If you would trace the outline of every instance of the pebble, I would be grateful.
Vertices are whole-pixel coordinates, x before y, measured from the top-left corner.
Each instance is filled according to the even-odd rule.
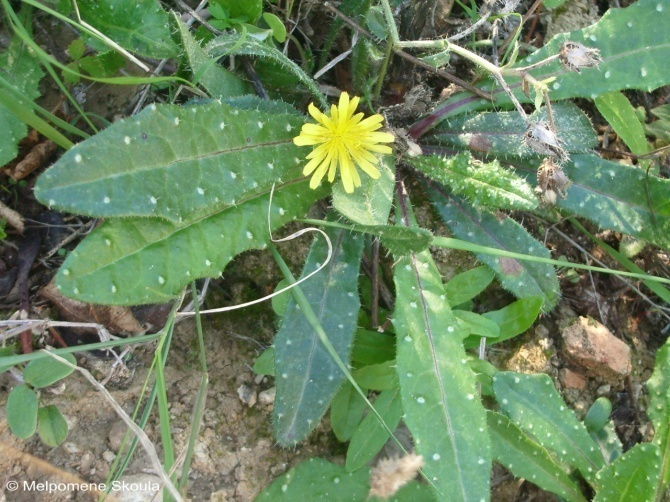
[[[259,393],[258,398],[259,404],[267,406],[273,404],[275,399],[276,393],[276,388],[272,387]]]
[[[630,349],[628,345],[616,337],[603,325],[595,320],[580,316],[577,321],[562,330],[565,357],[573,366],[581,368],[584,374],[600,378],[604,384],[611,384],[615,385],[620,382],[622,378],[630,374],[632,367]]]

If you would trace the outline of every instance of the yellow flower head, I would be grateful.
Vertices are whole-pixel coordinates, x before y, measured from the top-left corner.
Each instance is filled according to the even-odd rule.
[[[361,186],[361,180],[355,165],[359,167],[374,179],[380,178],[380,173],[376,166],[380,161],[373,153],[391,154],[393,150],[388,146],[379,143],[392,143],[395,138],[392,134],[374,131],[382,127],[383,116],[376,114],[363,120],[364,113],[354,114],[360,100],[357,96],[350,100],[347,93],[343,92],[340,97],[338,106],[332,104],[330,116],[321,112],[311,103],[308,109],[309,113],[319,124],[304,124],[299,135],[292,140],[297,146],[317,145],[307,157],[309,161],[302,172],[305,176],[313,173],[309,188],[315,189],[328,171],[328,181],[333,182],[338,165],[346,193],[352,193],[355,187]]]

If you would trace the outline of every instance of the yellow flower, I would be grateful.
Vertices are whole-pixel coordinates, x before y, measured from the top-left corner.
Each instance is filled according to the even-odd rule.
[[[379,144],[393,142],[395,138],[392,134],[374,131],[382,127],[383,116],[376,114],[363,120],[364,113],[354,114],[360,100],[357,96],[350,100],[347,93],[343,92],[340,97],[338,106],[332,104],[330,116],[321,112],[311,103],[308,109],[310,114],[319,124],[304,124],[299,135],[292,140],[297,146],[318,145],[306,158],[310,159],[303,171],[304,176],[312,174],[310,188],[315,189],[321,182],[324,176],[328,171],[328,181],[333,182],[338,165],[346,193],[352,193],[355,187],[361,186],[361,179],[355,166],[358,166],[373,179],[380,178],[380,173],[376,166],[380,161],[373,153],[389,154],[393,152],[389,146]]]

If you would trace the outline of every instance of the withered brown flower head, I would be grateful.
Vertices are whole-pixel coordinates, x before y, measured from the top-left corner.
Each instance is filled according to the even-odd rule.
[[[555,132],[547,122],[539,121],[530,123],[524,136],[524,142],[529,148],[540,154],[557,157],[559,162],[564,162],[568,160],[569,156],[566,150],[561,146],[560,141]]]
[[[537,180],[538,184],[535,190],[547,204],[552,205],[556,203],[557,197],[566,198],[566,193],[567,189],[572,183],[565,174],[561,166],[555,163],[553,157],[546,157],[538,169],[537,174]]]
[[[579,73],[581,68],[588,68],[597,67],[602,60],[599,50],[594,48],[589,48],[579,43],[570,41],[566,41],[562,46],[559,53],[560,60],[564,67],[570,71],[575,71]]]

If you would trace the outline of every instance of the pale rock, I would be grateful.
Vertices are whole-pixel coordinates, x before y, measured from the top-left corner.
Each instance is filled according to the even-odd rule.
[[[257,395],[256,391],[250,388],[246,385],[242,383],[237,389],[238,396],[240,400],[250,408],[256,404],[257,400]]]
[[[258,398],[259,404],[267,406],[273,404],[275,399],[276,393],[276,388],[272,387],[259,393]]]
[[[604,382],[613,384],[620,382],[621,378],[630,374],[632,367],[630,349],[624,342],[617,338],[604,326],[595,320],[580,316],[574,323],[562,330],[562,334],[566,359],[575,366],[582,368],[587,375],[601,378]]]

